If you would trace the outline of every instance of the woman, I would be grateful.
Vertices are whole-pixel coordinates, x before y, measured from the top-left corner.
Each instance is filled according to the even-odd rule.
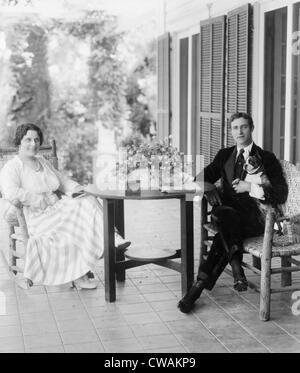
[[[79,194],[81,198],[71,198],[74,193],[83,192],[84,188],[76,182],[64,176],[58,171],[42,156],[37,154],[43,141],[43,134],[39,127],[33,124],[22,124],[17,129],[15,139],[15,145],[19,147],[18,155],[6,163],[1,172],[1,189],[3,198],[11,201],[18,200],[24,205],[24,213],[28,228],[29,237],[26,254],[24,277],[35,283],[47,285],[58,285],[70,282],[78,288],[94,289],[98,286],[85,275],[94,268],[98,261],[103,255],[103,230],[102,207],[94,196],[83,196]],[[123,250],[129,243],[122,241],[121,237],[117,236],[116,241]],[[65,194],[60,200],[55,192],[59,190]]]

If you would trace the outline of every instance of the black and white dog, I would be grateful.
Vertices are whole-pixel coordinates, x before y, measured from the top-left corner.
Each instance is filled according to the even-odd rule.
[[[244,166],[244,170],[246,173],[245,181],[256,184],[263,187],[265,186],[267,187],[271,185],[270,181],[265,173],[265,170],[261,159],[259,155],[254,155],[248,157],[245,162]],[[278,206],[273,206],[275,213],[275,221],[278,228],[278,233],[282,235],[282,229],[281,225],[278,221],[279,217],[283,216],[283,212],[281,206],[277,205]],[[260,199],[256,199],[259,208],[264,217],[266,213],[266,205],[261,202]]]
[[[261,158],[257,155],[258,156],[254,155],[253,156],[249,156],[246,160],[244,165],[244,169],[246,173],[245,181],[256,184],[262,186],[269,186],[271,185],[269,180],[265,173],[264,166],[263,166]]]

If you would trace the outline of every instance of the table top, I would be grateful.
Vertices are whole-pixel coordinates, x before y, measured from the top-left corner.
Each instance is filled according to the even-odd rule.
[[[163,192],[156,190],[141,190],[141,194],[135,194],[129,195],[125,194],[125,190],[99,190],[95,185],[91,184],[87,187],[87,191],[93,194],[98,196],[103,199],[109,199],[132,200],[139,200],[164,199],[185,198],[187,192],[183,191],[178,191],[170,193],[171,192]]]

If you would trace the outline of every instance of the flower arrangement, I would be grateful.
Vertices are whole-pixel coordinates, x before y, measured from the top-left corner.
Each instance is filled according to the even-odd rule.
[[[119,168],[120,172],[127,175],[127,184],[129,180],[133,185],[138,183],[142,184],[143,189],[161,189],[163,185],[168,185],[172,188],[176,183],[178,186],[178,180],[180,177],[181,185],[184,181],[182,179],[187,177],[186,170],[186,166],[184,153],[178,151],[178,149],[171,144],[172,136],[164,139],[165,140],[144,142],[138,145],[134,144],[127,145],[123,150],[125,159],[120,163]]]
[[[151,158],[154,156],[162,160],[164,158],[170,162],[173,161],[174,164],[181,161],[182,156],[184,156],[184,153],[179,152],[178,149],[171,144],[172,136],[171,134],[169,137],[159,141],[153,141],[145,142],[137,146],[134,144],[127,146],[127,151],[128,157],[143,157],[149,162],[151,162]]]

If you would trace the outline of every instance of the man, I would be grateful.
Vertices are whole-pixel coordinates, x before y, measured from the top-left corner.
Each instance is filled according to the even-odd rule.
[[[252,135],[254,128],[253,121],[250,115],[243,113],[236,113],[230,119],[232,136],[237,145],[232,147],[221,149],[217,154],[212,163],[207,166],[204,171],[205,196],[212,207],[212,221],[217,225],[219,233],[215,235],[211,249],[205,262],[200,264],[198,272],[197,280],[189,291],[178,303],[178,307],[182,312],[187,313],[192,309],[194,303],[200,296],[204,288],[211,290],[220,275],[228,263],[231,265],[234,279],[234,287],[238,292],[247,290],[247,281],[241,264],[243,248],[242,241],[245,238],[262,234],[264,230],[264,221],[261,211],[258,206],[257,198],[260,202],[275,205],[286,202],[288,191],[287,184],[280,164],[273,153],[263,150],[253,142]],[[244,180],[245,176],[244,165],[245,161],[250,155],[259,158],[262,163],[267,182],[261,184],[254,184]],[[217,190],[214,183],[221,178],[221,189]],[[196,178],[201,181],[201,174]]]

